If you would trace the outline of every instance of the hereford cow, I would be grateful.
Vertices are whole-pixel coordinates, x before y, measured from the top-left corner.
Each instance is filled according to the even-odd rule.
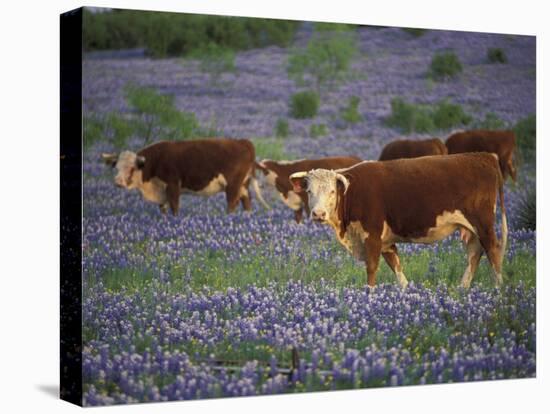
[[[276,161],[266,159],[257,164],[257,168],[263,172],[269,185],[273,186],[277,190],[282,201],[295,212],[295,219],[298,224],[301,220],[304,209],[309,216],[309,210],[307,194],[303,193],[297,194],[292,190],[292,185],[289,180],[290,174],[300,171],[308,170],[316,168],[335,169],[349,167],[363,160],[356,157],[328,157],[314,160]]]
[[[462,286],[469,287],[483,251],[485,251],[493,268],[497,287],[502,283],[501,268],[507,237],[507,228],[505,210],[503,202],[503,183],[496,156],[487,153],[435,156],[379,162],[364,162],[349,168],[334,171],[319,169],[292,174],[290,178],[295,192],[308,191],[312,219],[333,226],[339,241],[357,258],[365,261],[369,286],[374,288],[380,253],[395,274],[401,286],[405,287],[408,283],[402,271],[395,243],[432,243],[447,237],[457,229],[463,229],[467,237],[463,239],[468,255],[468,265],[462,277]],[[496,211],[497,193],[500,199],[502,222],[502,238],[499,244],[494,228]]]
[[[512,179],[515,183],[517,170],[515,165],[514,156],[516,145],[516,138],[513,131],[499,130],[471,130],[469,131],[463,131],[455,133],[449,136],[446,141],[446,145],[449,154],[473,152],[489,152],[498,155],[500,168],[502,175],[505,180],[509,174]]]
[[[162,141],[143,148],[136,153],[129,151],[124,151],[119,154],[103,154],[102,158],[107,164],[117,168],[114,184],[127,189],[139,189],[145,199],[159,205],[162,212],[166,213],[169,206],[175,216],[178,212],[181,192],[207,196],[224,191],[227,197],[227,211],[233,212],[240,200],[245,211],[251,209],[248,187],[251,182],[259,200],[267,207],[254,177],[255,167],[255,148],[249,140],[215,139],[198,140],[177,142]]]
[[[404,158],[414,158],[431,155],[447,155],[447,149],[444,143],[439,138],[432,138],[434,139],[418,140],[411,140],[405,139],[392,141],[384,147],[379,158],[379,161],[383,161]]]

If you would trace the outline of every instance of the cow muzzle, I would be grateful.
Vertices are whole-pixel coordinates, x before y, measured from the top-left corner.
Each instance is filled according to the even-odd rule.
[[[312,220],[319,222],[323,222],[326,221],[326,216],[327,218],[326,212],[323,210],[314,210],[316,209],[312,210],[311,215]]]

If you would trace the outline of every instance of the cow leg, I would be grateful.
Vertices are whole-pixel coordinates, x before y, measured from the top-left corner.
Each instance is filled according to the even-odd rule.
[[[482,246],[485,251],[493,269],[493,272],[496,286],[499,287],[503,284],[502,272],[502,257],[500,251],[499,245],[497,239],[496,234],[492,226],[486,225],[479,234],[479,240]]]
[[[169,206],[167,203],[163,203],[165,204],[160,204],[159,207],[162,214],[166,214],[168,210]]]
[[[295,219],[295,221],[299,224],[301,222],[303,213],[303,209],[302,208],[298,208],[300,209],[294,211]]]
[[[179,183],[175,182],[171,182],[167,184],[166,193],[166,197],[171,210],[174,216],[178,214],[179,208],[180,191],[180,187]]]
[[[243,185],[241,188],[241,193],[240,198],[241,204],[243,208],[245,211],[249,211],[252,209],[251,204],[249,193],[247,188]]]
[[[398,282],[402,288],[407,288],[408,282],[402,270],[396,246],[395,244],[390,247],[390,250],[381,253],[388,265],[392,270],[396,276]]]
[[[236,208],[241,198],[241,188],[242,188],[241,184],[235,185],[231,182],[226,188],[227,210],[228,213],[232,213]]]
[[[379,262],[381,251],[381,240],[372,236],[365,239],[366,261],[367,279],[367,283],[369,287],[374,288],[376,283],[376,273],[378,269]]]
[[[477,236],[468,230],[464,230],[468,237],[463,238],[464,244],[467,254],[468,265],[463,275],[462,280],[462,287],[469,288],[474,275],[479,264],[482,252],[482,247],[479,240]]]

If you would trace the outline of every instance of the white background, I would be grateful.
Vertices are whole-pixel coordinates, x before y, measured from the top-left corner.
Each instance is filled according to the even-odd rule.
[[[76,407],[57,399],[59,372],[58,368],[59,240],[59,14],[83,4],[75,0],[36,1],[8,0],[3,2],[0,14],[0,214],[0,277],[0,410],[5,413],[20,412],[60,413],[77,411]],[[396,413],[400,411],[430,413],[532,413],[550,410],[550,384],[548,326],[549,265],[547,221],[542,213],[548,205],[548,178],[546,133],[550,128],[544,115],[549,113],[549,22],[550,11],[544,9],[545,0],[499,1],[462,0],[448,1],[390,1],[342,0],[327,2],[315,1],[157,0],[96,1],[86,5],[282,18],[509,33],[537,35],[538,189],[538,268],[537,379],[500,381],[458,385],[422,386],[267,397],[242,398],[140,405],[105,408],[110,412],[237,412],[241,413],[314,411],[325,412],[343,411]]]

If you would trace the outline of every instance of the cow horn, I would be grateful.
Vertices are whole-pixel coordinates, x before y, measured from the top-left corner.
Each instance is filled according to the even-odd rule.
[[[109,165],[113,167],[116,165],[116,162],[118,158],[118,154],[114,153],[102,153],[101,156],[101,158],[105,164]]]
[[[303,172],[298,172],[291,174],[289,178],[292,179],[296,179],[305,177],[309,174],[308,173],[307,171],[301,171]]]
[[[344,194],[346,193],[350,183],[349,184],[349,180],[342,174],[338,173],[336,173],[336,179],[340,181],[344,186]]]

